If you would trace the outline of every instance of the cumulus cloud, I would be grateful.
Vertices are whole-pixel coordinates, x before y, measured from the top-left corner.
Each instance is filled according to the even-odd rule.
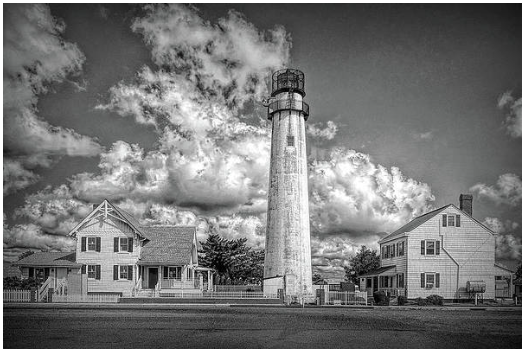
[[[3,241],[3,249],[22,248],[37,250],[66,251],[74,250],[75,246],[75,242],[72,238],[64,236],[52,235],[45,234],[40,227],[34,224],[19,224],[9,228],[4,222]]]
[[[331,233],[352,233],[357,236],[364,233],[374,233],[391,231],[407,222],[413,218],[426,212],[430,209],[429,202],[435,201],[429,186],[404,176],[398,168],[394,167],[389,170],[382,166],[374,164],[368,155],[351,150],[336,148],[331,151],[329,160],[323,161],[314,161],[310,168],[309,184],[310,190],[310,213],[312,228],[314,232],[322,234]]]
[[[496,258],[503,259],[521,259],[522,242],[520,237],[516,236],[513,232],[518,230],[520,226],[518,223],[508,220],[504,221],[504,222],[497,218],[490,217],[486,217],[482,223],[496,233]]]
[[[506,115],[504,123],[503,123],[506,129],[506,132],[511,136],[515,138],[521,137],[522,133],[522,98],[514,98],[511,91],[507,91],[500,96],[498,100],[498,108],[505,111]]]
[[[428,131],[426,132],[418,133],[414,133],[413,136],[413,138],[419,141],[425,141],[432,140],[434,137],[434,132],[432,131]]]
[[[495,186],[488,186],[483,183],[479,183],[471,187],[469,191],[481,198],[485,198],[494,202],[498,205],[503,204],[511,206],[517,206],[521,204],[522,192],[522,183],[520,177],[514,174],[509,173],[499,176]]]
[[[328,121],[326,124],[326,128],[321,128],[319,123],[315,124],[310,123],[306,125],[306,133],[313,137],[322,139],[331,140],[335,137],[336,133],[337,133],[338,127],[333,121]]]
[[[7,181],[4,185],[4,192],[13,192],[35,182],[37,177],[32,170],[38,167],[49,167],[53,161],[64,155],[79,156],[94,156],[102,149],[94,138],[81,135],[70,129],[57,126],[53,126],[37,115],[36,105],[40,94],[46,93],[50,84],[64,81],[67,76],[79,72],[85,59],[84,55],[75,44],[64,41],[61,36],[65,29],[65,24],[52,16],[48,6],[40,4],[9,4],[4,7],[4,81],[3,85],[4,95],[4,160],[8,162]]]

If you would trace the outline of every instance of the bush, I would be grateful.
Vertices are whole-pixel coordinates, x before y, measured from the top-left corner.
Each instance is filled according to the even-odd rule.
[[[376,305],[383,306],[381,305],[388,306],[389,304],[389,299],[386,294],[382,291],[376,291],[373,293],[374,299],[374,301]]]
[[[437,305],[442,306],[443,304],[443,297],[438,295],[431,295],[426,298],[426,300],[428,305]]]
[[[404,296],[398,296],[397,298],[397,302],[399,306],[405,305],[408,301],[406,297]]]
[[[416,300],[417,305],[420,306],[426,306],[427,304],[427,300],[420,297],[419,296]]]
[[[42,284],[42,280],[33,278],[23,279],[16,277],[8,277],[3,279],[3,285],[4,289],[10,289],[27,290],[38,287],[38,286]]]

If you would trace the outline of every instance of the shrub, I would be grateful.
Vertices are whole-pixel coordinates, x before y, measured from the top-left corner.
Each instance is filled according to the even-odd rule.
[[[427,300],[420,297],[419,296],[416,300],[417,305],[420,306],[426,306],[427,304]]]
[[[386,294],[382,291],[376,291],[373,293],[374,299],[374,301],[376,305],[385,305],[385,306],[389,305],[389,300]]]
[[[443,297],[438,295],[431,295],[426,298],[426,300],[428,305],[437,305],[442,306],[443,304]]]
[[[398,296],[397,298],[397,302],[399,306],[405,305],[408,301],[406,297],[404,296]]]

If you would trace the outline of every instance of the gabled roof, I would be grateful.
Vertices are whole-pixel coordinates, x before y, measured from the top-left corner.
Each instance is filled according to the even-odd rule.
[[[376,276],[377,275],[384,273],[392,269],[396,269],[396,265],[390,265],[392,266],[387,266],[379,268],[361,275],[358,275],[358,277]]]
[[[500,263],[495,263],[494,266],[507,271],[511,273],[513,273],[513,271],[512,270],[508,268],[504,265]]]
[[[147,238],[143,232],[141,227],[137,220],[131,215],[125,211],[115,206],[106,199],[101,203],[88,215],[70,231],[68,235],[74,237],[77,231],[79,231],[82,227],[85,224],[91,219],[101,215],[96,215],[99,211],[103,212],[104,216],[110,216],[118,220],[125,222],[139,235],[145,238]]]
[[[138,263],[140,265],[148,264],[153,265],[157,264],[178,265],[184,265],[189,264],[195,240],[195,227],[163,226],[150,226],[146,227],[142,226],[141,229],[149,241],[145,242],[144,246],[141,251],[140,257]]]
[[[447,205],[417,217],[411,221],[395,231],[379,240],[379,244],[385,242],[399,235],[412,231],[443,211],[445,209],[449,207],[453,207],[477,223],[485,229],[492,234],[494,234],[494,232],[474,218],[458,208],[453,204]]]
[[[396,230],[390,234],[384,237],[379,241],[380,243],[388,240],[400,234],[406,233],[411,231],[418,227],[439,213],[444,209],[451,205],[448,205],[432,211],[415,218],[411,221],[400,228]]]
[[[75,263],[76,257],[76,252],[37,252],[18,261],[12,264],[15,265],[29,267],[77,267],[82,264]]]

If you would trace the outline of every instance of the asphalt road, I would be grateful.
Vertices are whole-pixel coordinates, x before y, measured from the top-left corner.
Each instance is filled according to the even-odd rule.
[[[32,309],[4,308],[3,348],[246,348],[521,348],[522,341],[521,311],[502,312],[498,311],[393,310],[337,309],[332,308],[224,307],[174,307],[168,310],[164,309]]]

